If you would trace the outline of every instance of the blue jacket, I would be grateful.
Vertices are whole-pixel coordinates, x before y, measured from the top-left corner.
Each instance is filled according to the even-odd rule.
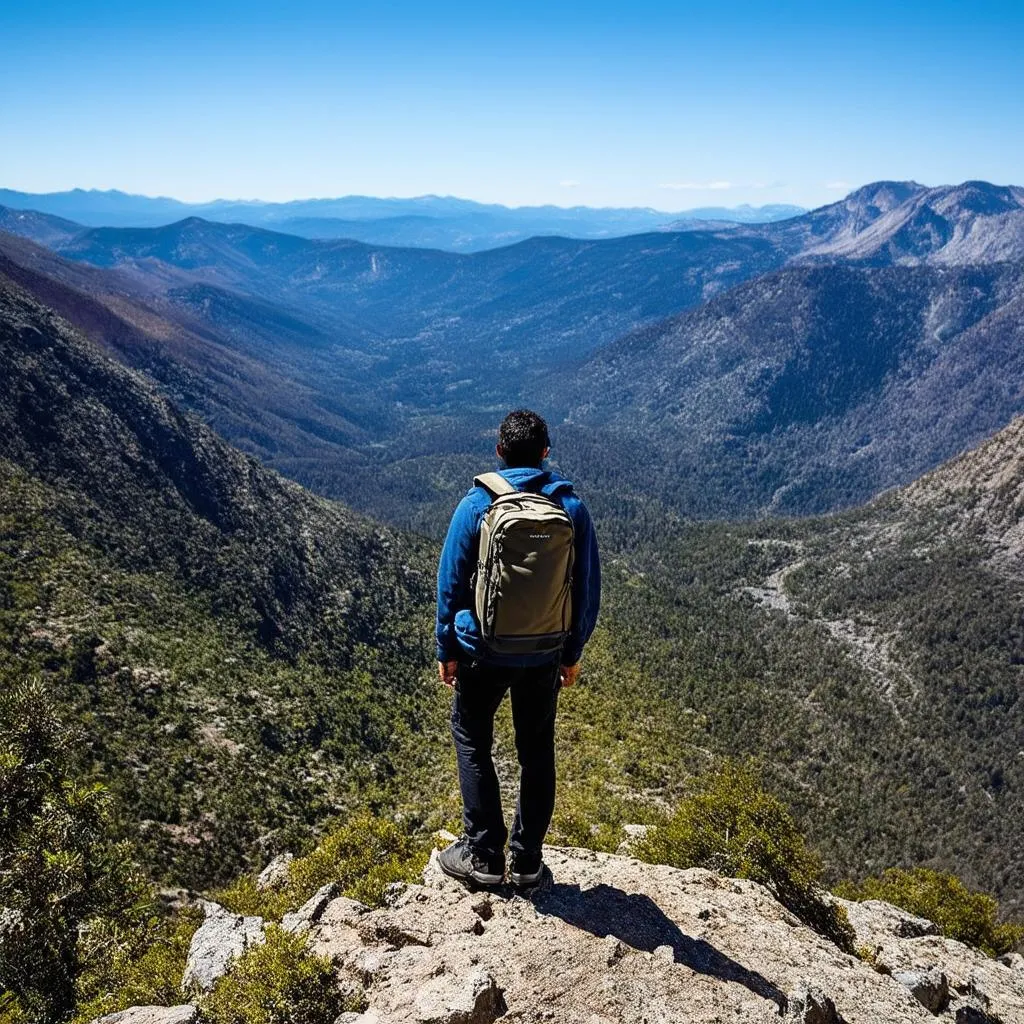
[[[490,663],[525,667],[553,661],[551,653],[524,655],[499,655],[490,653],[483,641],[473,610],[471,579],[478,560],[480,522],[491,502],[490,493],[474,485],[461,501],[453,514],[439,563],[437,595],[436,654],[438,661],[448,661],[467,656]],[[578,661],[596,623],[600,601],[600,571],[597,541],[591,518],[582,500],[574,494],[572,483],[556,472],[528,466],[500,470],[502,476],[519,489],[538,492],[560,503],[574,523],[575,553],[573,580],[573,616],[571,629],[562,653],[562,664],[571,665]]]

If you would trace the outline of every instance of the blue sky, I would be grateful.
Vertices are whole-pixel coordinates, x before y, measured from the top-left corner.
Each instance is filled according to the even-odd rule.
[[[0,0],[0,185],[34,192],[93,186],[200,200],[220,197],[278,200],[310,196],[450,194],[508,204],[644,205],[670,210],[706,205],[783,202],[818,206],[869,180],[914,178],[930,185],[974,178],[1024,185],[1024,1],[861,3],[552,3],[480,4],[370,3],[64,2]]]

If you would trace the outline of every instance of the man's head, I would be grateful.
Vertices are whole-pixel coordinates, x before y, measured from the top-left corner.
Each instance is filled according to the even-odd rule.
[[[509,413],[501,423],[496,451],[498,456],[509,468],[520,467],[540,467],[549,452],[550,440],[547,425],[542,418],[530,410],[518,409]]]

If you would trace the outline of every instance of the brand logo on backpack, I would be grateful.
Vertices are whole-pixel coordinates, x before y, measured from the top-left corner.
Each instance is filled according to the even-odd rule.
[[[531,539],[550,539],[551,535],[548,534],[533,533],[529,535]]]

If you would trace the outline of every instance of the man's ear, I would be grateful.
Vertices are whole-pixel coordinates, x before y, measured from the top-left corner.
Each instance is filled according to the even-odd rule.
[[[545,447],[542,453],[542,461],[548,457],[550,451],[550,447]]]
[[[505,455],[504,450],[500,443],[496,445],[495,450],[496,454],[499,459],[504,459]]]

